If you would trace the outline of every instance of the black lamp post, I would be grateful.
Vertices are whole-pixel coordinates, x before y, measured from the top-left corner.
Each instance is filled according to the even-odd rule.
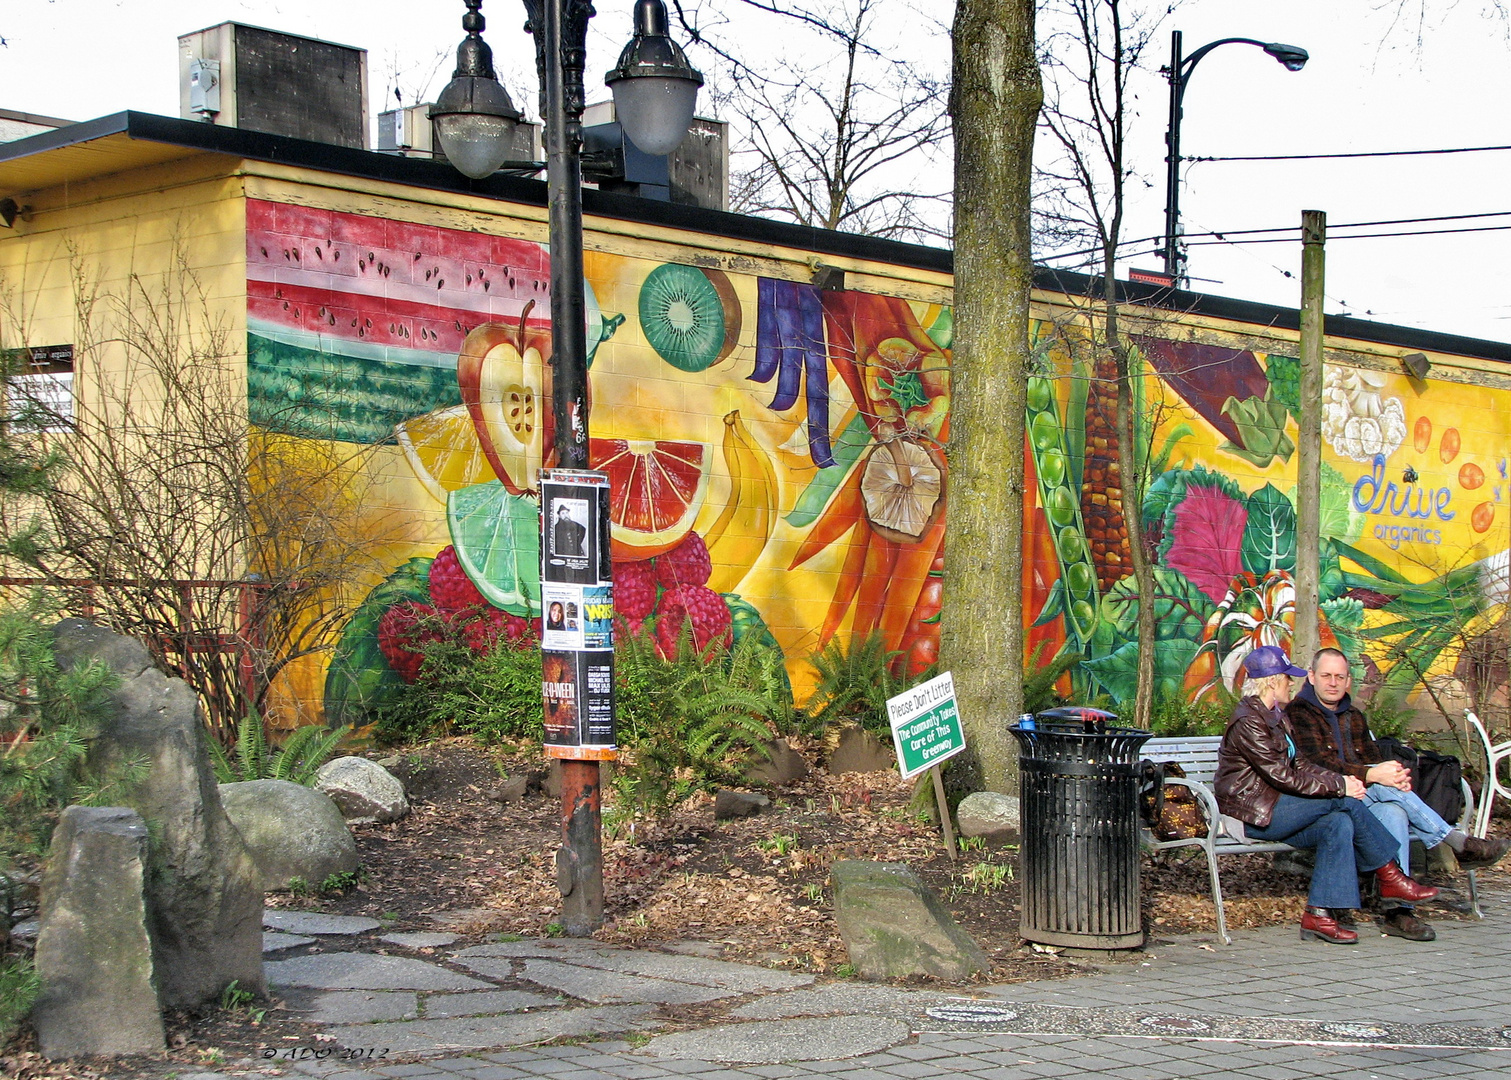
[[[547,163],[555,449],[558,468],[580,470],[589,468],[589,432],[581,194],[586,31],[594,10],[589,0],[523,0],[527,13],[526,29],[535,39]],[[647,154],[667,155],[681,142],[691,122],[701,78],[668,35],[668,17],[663,0],[635,0],[635,34],[609,77],[619,120],[631,141]],[[478,179],[491,174],[506,162],[520,115],[495,77],[489,48],[482,40],[481,0],[464,0],[468,9],[454,77],[430,111],[442,149],[464,174]],[[569,935],[586,936],[603,923],[603,904],[598,760],[562,758],[563,846],[558,855],[558,880],[564,897],[563,922]]]
[[[1170,65],[1164,70],[1170,85],[1169,120],[1166,137],[1167,147],[1167,197],[1165,213],[1165,244],[1163,253],[1165,273],[1178,288],[1185,280],[1185,256],[1181,248],[1181,235],[1179,227],[1179,193],[1180,131],[1183,96],[1194,68],[1208,53],[1220,46],[1232,43],[1248,44],[1261,48],[1290,71],[1301,71],[1310,56],[1304,49],[1294,46],[1239,37],[1224,38],[1205,45],[1185,58],[1182,52],[1182,33],[1175,30],[1172,34],[1172,53]]]

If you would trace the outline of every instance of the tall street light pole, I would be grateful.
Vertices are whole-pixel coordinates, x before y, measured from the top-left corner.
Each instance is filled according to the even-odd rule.
[[[1164,261],[1165,273],[1177,288],[1186,284],[1185,261],[1179,219],[1179,201],[1180,133],[1183,97],[1195,66],[1209,53],[1223,44],[1238,43],[1259,47],[1290,71],[1301,71],[1309,58],[1307,51],[1296,46],[1239,37],[1224,38],[1205,45],[1188,56],[1183,56],[1183,32],[1173,31],[1170,66],[1164,70],[1170,85],[1168,126],[1166,135],[1167,155]]]
[[[589,0],[523,0],[527,13],[526,29],[535,40],[547,164],[555,465],[564,471],[590,468],[581,185],[582,124],[587,23],[595,12]],[[606,80],[613,91],[617,116],[628,138],[646,154],[667,155],[679,145],[689,128],[702,79],[669,36],[665,0],[635,0],[635,34]],[[469,36],[460,44],[455,75],[430,112],[443,151],[462,173],[480,180],[505,165],[520,116],[496,78],[489,48],[482,40],[481,0],[464,0],[468,11],[462,23]],[[586,936],[603,923],[603,900],[599,760],[612,757],[612,730],[606,745],[552,746],[551,753],[562,761],[563,844],[557,855],[558,886],[563,896],[562,922],[569,936]]]

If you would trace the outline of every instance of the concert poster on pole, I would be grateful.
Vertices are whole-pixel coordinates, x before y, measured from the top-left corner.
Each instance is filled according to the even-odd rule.
[[[608,478],[593,471],[550,469],[541,472],[541,571],[544,743],[547,757],[590,760],[613,760],[616,754],[613,688],[613,611]]]

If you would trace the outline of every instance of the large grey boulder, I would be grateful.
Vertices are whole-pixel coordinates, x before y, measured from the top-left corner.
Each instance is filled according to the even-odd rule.
[[[978,836],[998,841],[1018,838],[1020,830],[1020,817],[1019,802],[1017,798],[990,791],[972,792],[962,800],[956,810],[956,823],[961,836]]]
[[[134,758],[147,764],[147,776],[124,799],[152,828],[146,889],[148,917],[160,1003],[163,1007],[195,1007],[216,999],[230,982],[259,995],[265,992],[261,948],[262,891],[260,873],[222,807],[207,748],[207,732],[194,691],[185,682],[158,672],[141,644],[79,619],[66,619],[54,627],[55,657],[63,669],[97,657],[122,679],[113,696],[113,712],[90,747],[89,764],[106,768]]]
[[[42,987],[31,1014],[43,1055],[54,1060],[78,1056],[161,1052],[164,1047],[164,1029],[153,984],[153,961],[144,894],[144,872],[149,833],[140,815],[128,808],[90,808],[74,806],[65,809],[55,829],[41,895],[41,925],[34,959]]]
[[[288,781],[267,779],[219,785],[222,804],[261,872],[261,887],[265,890],[286,889],[294,877],[317,886],[330,875],[354,872],[359,864],[355,842],[339,808],[326,793]]]
[[[831,866],[836,921],[852,964],[861,977],[880,980],[913,975],[926,975],[957,982],[990,967],[986,956],[906,865],[842,859]]]
[[[388,823],[409,814],[410,808],[402,783],[379,764],[364,758],[350,756],[334,759],[321,766],[317,773],[316,788],[328,795],[340,810],[347,823],[362,825]]]

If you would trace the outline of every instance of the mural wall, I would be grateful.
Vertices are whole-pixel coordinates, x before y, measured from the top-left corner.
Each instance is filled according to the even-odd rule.
[[[1507,590],[1507,405],[1506,391],[1327,363],[1324,377],[1320,636],[1323,644],[1344,649],[1362,682],[1405,693],[1423,679],[1449,673],[1503,616]],[[1297,436],[1299,365],[1294,356],[1135,335],[1134,358],[1145,374],[1138,398],[1140,469],[1149,480],[1140,520],[1154,565],[1157,612],[1157,694],[1200,698],[1241,683],[1241,661],[1254,646],[1290,643],[1295,614]],[[1076,679],[1080,693],[1130,698],[1136,681],[1136,594],[1127,572],[1129,557],[1116,450],[1114,385],[1091,359],[1082,327],[1035,324],[1041,370],[1029,386],[1029,446],[1036,479],[1031,492],[1033,531],[1026,616],[1039,639],[1086,656]]]
[[[659,647],[670,653],[685,622],[698,648],[751,635],[782,651],[801,690],[805,656],[837,635],[878,633],[917,670],[937,657],[951,326],[948,308],[589,251],[585,260],[594,465],[610,475],[617,612],[630,632],[654,615]],[[530,242],[252,200],[248,201],[248,409],[252,422],[321,439],[382,445],[380,492],[404,522],[398,542],[386,540],[389,572],[347,630],[325,681],[325,709],[339,720],[353,717],[398,680],[416,677],[425,618],[487,601],[487,618],[465,625],[479,650],[537,634],[540,606],[535,475],[552,447],[548,265],[545,248]]]
[[[875,633],[915,671],[937,658],[947,481],[952,323],[948,307],[592,250],[585,258],[594,464],[611,476],[617,615],[630,631],[654,616],[660,648],[670,652],[685,621],[697,647],[751,636],[784,654],[801,697],[808,654],[832,639]],[[377,491],[401,526],[381,541],[386,572],[348,628],[323,682],[326,710],[346,720],[417,671],[426,617],[487,604],[464,628],[478,650],[535,636],[540,615],[535,474],[552,447],[548,260],[543,245],[521,240],[249,199],[247,206],[248,383],[251,420],[309,437],[376,446]],[[1075,676],[1080,693],[1129,697],[1136,668],[1135,611],[1120,486],[1125,467],[1151,478],[1141,518],[1157,567],[1160,691],[1201,697],[1232,677],[1250,647],[1288,642],[1294,611],[1297,364],[1293,357],[1175,339],[1174,326],[1139,337],[1141,460],[1117,460],[1111,373],[1097,366],[1084,327],[1070,319],[1035,323],[1039,370],[1029,385],[1027,547],[1022,566],[1028,646],[1045,663],[1063,647],[1086,657]],[[1444,664],[1498,616],[1506,594],[1508,392],[1333,364],[1327,368],[1323,494],[1323,638],[1374,666],[1360,673],[1404,686]]]

